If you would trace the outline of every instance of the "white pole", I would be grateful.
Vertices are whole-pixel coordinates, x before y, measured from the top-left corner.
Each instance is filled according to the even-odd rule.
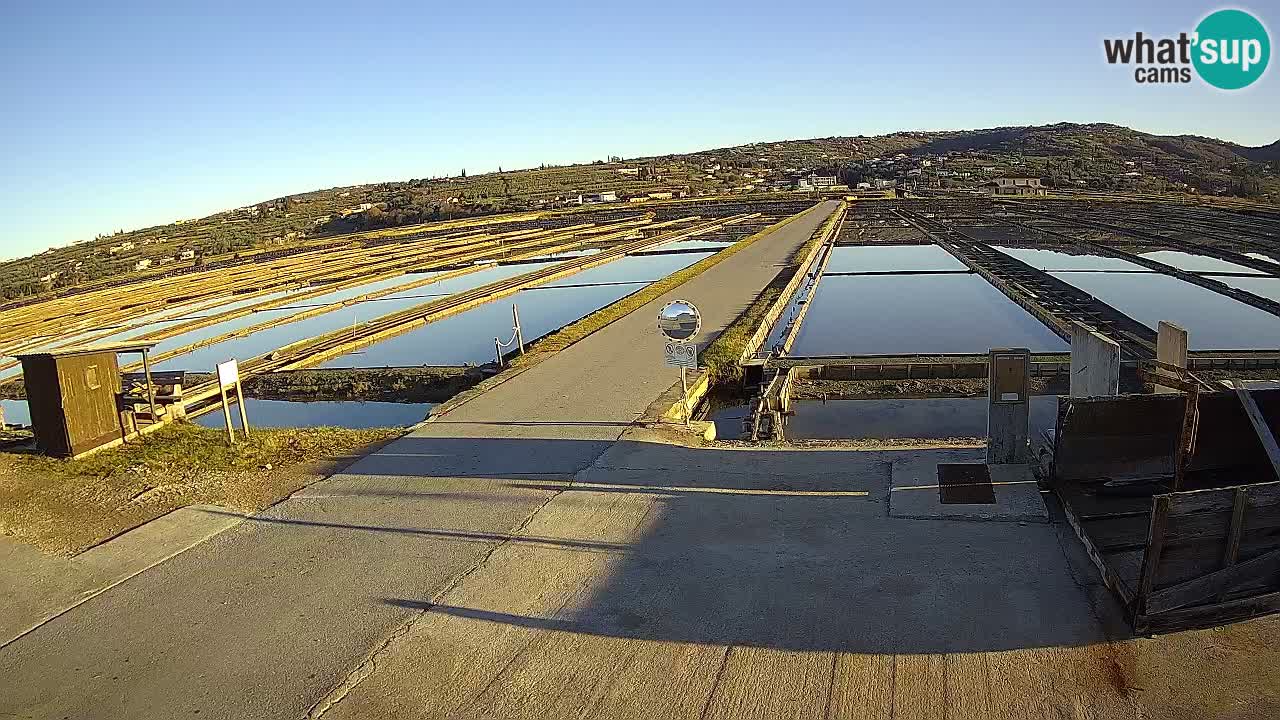
[[[518,345],[519,352],[522,356],[524,353],[524,343],[521,324],[518,313],[518,307],[514,302],[512,307],[514,328]]]
[[[231,416],[228,405],[228,400],[226,390],[226,386],[222,384],[219,379],[222,409],[224,418],[228,444],[234,446],[235,438]]]

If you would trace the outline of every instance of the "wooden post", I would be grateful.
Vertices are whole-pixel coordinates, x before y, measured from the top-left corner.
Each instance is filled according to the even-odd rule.
[[[690,426],[690,410],[688,404],[688,389],[686,371],[686,367],[680,366],[680,373],[682,388],[681,402],[683,411],[685,425]]]
[[[1164,549],[1167,520],[1172,504],[1171,495],[1158,495],[1154,497],[1150,518],[1149,531],[1134,602],[1132,621],[1137,625],[1139,617],[1146,614],[1147,600],[1151,593]]]
[[[235,441],[235,437],[230,413],[228,403],[228,399],[225,386],[220,383],[220,391],[221,401],[228,443],[233,445]]]
[[[1114,341],[1082,323],[1077,322],[1072,325],[1070,382],[1069,393],[1071,397],[1115,396],[1119,391],[1120,347]]]
[[[1186,330],[1174,324],[1161,320],[1158,325],[1158,331],[1156,357],[1157,361],[1183,368],[1188,367],[1188,334]],[[1159,394],[1169,394],[1179,392],[1176,388],[1155,384],[1154,391]]]
[[[494,338],[495,344],[496,363],[498,368],[504,367],[502,348],[501,340],[496,337]]]
[[[246,438],[250,437],[250,429],[247,417],[247,412],[245,406],[245,400],[240,380],[237,378],[235,385],[235,389],[240,418],[242,423],[242,430]]]
[[[154,424],[160,421],[156,408],[155,401],[155,389],[150,370],[148,355],[148,350],[144,347],[141,351],[145,377],[147,386],[147,394],[152,421]]]
[[[1196,439],[1198,434],[1199,415],[1198,410],[1199,388],[1195,383],[1190,383],[1185,390],[1184,418],[1178,445],[1175,451],[1175,474],[1172,489],[1176,492],[1182,490],[1186,474],[1194,455]]]

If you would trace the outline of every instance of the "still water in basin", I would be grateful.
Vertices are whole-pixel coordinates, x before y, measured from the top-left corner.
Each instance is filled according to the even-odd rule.
[[[1280,302],[1280,278],[1267,276],[1251,277],[1225,276],[1214,276],[1210,275],[1209,278],[1222,282],[1230,287],[1250,293],[1260,297]]]
[[[1162,319],[1174,323],[1188,330],[1190,348],[1194,350],[1263,349],[1280,349],[1280,318],[1205,288],[1162,274],[1050,273],[1056,277],[1081,289],[1154,330]]]
[[[30,415],[28,405],[25,400],[4,399],[0,399],[0,406],[3,410],[3,417],[6,424],[30,425]]]
[[[1034,351],[1064,351],[1068,345],[1037,320],[975,274],[937,275],[833,276],[822,279],[794,346],[793,355],[915,354],[984,352],[994,347],[1026,347]]]
[[[525,264],[518,265],[494,266],[419,287],[406,289],[372,301],[359,303],[301,320],[274,325],[245,336],[228,339],[158,363],[157,369],[208,371],[218,363],[230,358],[245,359],[257,356],[288,344],[368,321],[382,315],[415,306],[433,299],[525,273],[539,266]],[[319,298],[285,309],[264,311],[196,330],[162,341],[154,352],[158,353],[272,320],[284,319],[307,309],[304,305],[323,303],[324,299]],[[341,292],[352,293],[347,299],[369,292],[370,285]],[[399,276],[399,285],[408,282],[419,276]]]
[[[830,273],[867,272],[942,271],[947,270],[964,271],[968,268],[939,245],[924,245],[846,246],[835,247],[824,272]]]
[[[1122,259],[1092,254],[1074,254],[1055,250],[1028,248],[1022,248],[993,245],[994,249],[1041,270],[1048,271],[1126,271],[1151,272],[1148,268]]]
[[[1144,253],[1141,256],[1190,272],[1223,272],[1253,274],[1261,275],[1266,274],[1261,271],[1212,257],[1193,254],[1179,251],[1164,250]]]
[[[650,283],[706,257],[704,253],[684,253],[670,255],[632,256],[528,289],[382,341],[324,363],[321,367],[332,368],[481,364],[495,360],[495,336],[507,342],[512,336],[512,304],[518,305],[525,342],[530,342],[641,289]]]

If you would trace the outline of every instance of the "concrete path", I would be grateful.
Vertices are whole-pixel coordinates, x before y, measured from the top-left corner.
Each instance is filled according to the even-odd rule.
[[[197,505],[177,509],[71,558],[45,554],[29,545],[0,535],[0,566],[6,571],[2,583],[3,603],[0,607],[0,648],[32,629],[122,582],[187,550],[239,523],[242,515],[219,507]]]
[[[1101,717],[1134,717],[1130,700],[1105,682],[1109,654],[1083,650],[1105,641],[1086,587],[1074,581],[1053,526],[898,519],[888,517],[890,462],[901,453],[799,450],[708,450],[671,446],[643,430],[630,431],[493,554],[482,568],[440,595],[387,597],[386,603],[423,612],[321,706],[324,718],[660,718],[935,717],[1055,717],[1080,697]],[[1061,699],[1043,694],[1053,685],[1065,688]]]
[[[678,376],[662,365],[654,318],[664,298],[621,320],[309,490],[84,603],[0,649],[0,714],[40,717],[158,717],[199,713],[203,718],[300,717],[350,678],[350,672],[423,613],[413,602],[443,594],[463,580],[609,447]],[[673,292],[697,303],[704,314],[704,336],[718,333],[754,296],[837,205],[826,203]]]

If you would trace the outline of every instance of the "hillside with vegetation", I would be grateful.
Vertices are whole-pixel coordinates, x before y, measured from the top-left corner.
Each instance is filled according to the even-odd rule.
[[[0,265],[0,299],[21,302],[68,289],[237,262],[266,253],[289,252],[339,237],[425,222],[514,211],[563,208],[590,201],[593,194],[613,193],[598,200],[691,196],[792,189],[795,180],[808,174],[833,176],[850,188],[864,182],[911,188],[972,189],[999,175],[1037,176],[1053,188],[1228,195],[1269,203],[1280,203],[1280,142],[1255,148],[1198,136],[1159,136],[1109,124],[1060,124],[961,131],[900,132],[881,136],[847,136],[750,144],[692,153],[628,159],[614,157],[584,165],[554,166],[437,178],[426,178],[305,192],[199,218],[93,238]]]
[[[871,177],[896,176],[885,164],[905,165],[918,168],[920,159],[931,159],[931,170],[920,173],[921,182],[940,187],[963,187],[980,177],[1017,174],[1041,177],[1049,186],[1100,190],[1171,191],[1243,197],[1266,202],[1280,202],[1280,141],[1256,148],[1198,136],[1158,136],[1111,124],[1061,124],[1045,126],[1013,127],[960,131],[903,132],[874,137],[858,136],[753,144],[682,156],[688,158],[745,158],[748,163],[814,168],[852,182]]]

